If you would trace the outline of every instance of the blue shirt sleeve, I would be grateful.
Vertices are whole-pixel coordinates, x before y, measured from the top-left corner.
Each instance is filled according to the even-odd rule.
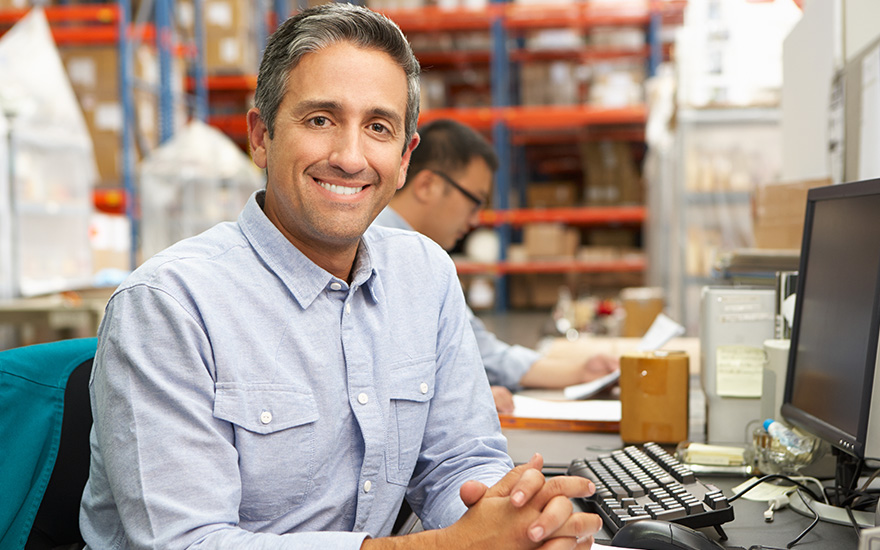
[[[489,382],[492,386],[503,386],[513,391],[521,389],[519,382],[523,376],[540,356],[537,351],[518,345],[511,345],[498,339],[472,311],[468,308],[468,317],[476,339]]]

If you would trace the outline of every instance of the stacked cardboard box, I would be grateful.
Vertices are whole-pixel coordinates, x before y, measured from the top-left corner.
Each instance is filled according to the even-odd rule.
[[[577,206],[579,202],[578,192],[576,184],[570,181],[557,181],[553,182],[540,182],[530,183],[527,188],[526,192],[527,208],[551,208],[570,207]]]
[[[525,248],[527,259],[537,261],[544,260],[573,259],[580,242],[580,233],[578,229],[559,223],[530,223],[523,228],[523,244]]]
[[[627,204],[641,204],[643,200],[642,182],[629,143],[614,141],[601,141],[597,142],[582,142],[580,146],[586,189],[587,203],[593,206]]]
[[[71,46],[59,50],[62,60],[85,117],[93,142],[101,182],[119,182],[122,164],[122,142],[123,110],[119,86],[119,53],[116,46]],[[139,135],[146,141],[145,146],[155,147],[158,141],[158,104],[156,92],[136,87],[133,91],[134,111]],[[155,50],[151,46],[141,45],[134,53],[133,77],[139,82],[154,86],[158,86],[158,62]]]
[[[202,9],[205,34],[205,71],[209,75],[243,74],[248,75],[257,73],[259,63],[260,51],[256,34],[256,17],[259,13],[250,0],[203,0]],[[192,0],[178,0],[175,7],[176,11],[175,19],[180,37],[185,41],[193,41],[195,16]]]
[[[832,184],[830,180],[825,179],[781,184],[773,184],[758,187],[755,198],[754,222],[755,247],[765,249],[800,249],[801,245],[807,194],[810,188]]]

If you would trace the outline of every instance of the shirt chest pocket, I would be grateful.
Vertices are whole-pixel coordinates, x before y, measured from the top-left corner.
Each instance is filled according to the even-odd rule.
[[[392,370],[390,376],[390,410],[389,427],[386,439],[386,476],[388,482],[400,485],[408,485],[413,473],[422,443],[431,399],[434,394],[434,383],[435,363],[431,360]]]
[[[287,385],[263,385],[217,384],[213,416],[233,424],[241,477],[241,497],[240,516],[249,520],[268,520],[279,516],[302,503],[309,493],[316,464],[316,426],[319,416],[315,398],[309,390]]]

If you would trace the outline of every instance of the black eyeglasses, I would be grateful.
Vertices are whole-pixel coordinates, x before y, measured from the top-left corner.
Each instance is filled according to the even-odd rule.
[[[474,212],[481,210],[485,204],[485,200],[479,197],[472,192],[466,189],[449,176],[442,172],[435,170],[430,171],[439,176],[447,183],[459,191],[467,198],[474,203]]]

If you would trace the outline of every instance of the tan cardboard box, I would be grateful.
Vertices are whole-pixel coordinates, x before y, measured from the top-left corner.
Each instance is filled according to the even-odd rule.
[[[781,184],[771,184],[759,187],[755,193],[754,226],[755,247],[763,249],[800,249],[802,237],[807,194],[810,188],[832,184],[830,180],[823,179]]]
[[[208,75],[225,74],[256,74],[258,70],[259,52],[255,32],[254,10],[250,0],[205,0],[203,7],[206,45],[205,54],[205,69]]]
[[[559,182],[533,183],[528,186],[526,191],[527,205],[528,208],[546,208],[569,207],[578,205],[577,188],[574,182],[566,181]]]
[[[523,228],[523,242],[529,259],[573,258],[580,243],[580,233],[578,229],[559,223],[530,223]]]

